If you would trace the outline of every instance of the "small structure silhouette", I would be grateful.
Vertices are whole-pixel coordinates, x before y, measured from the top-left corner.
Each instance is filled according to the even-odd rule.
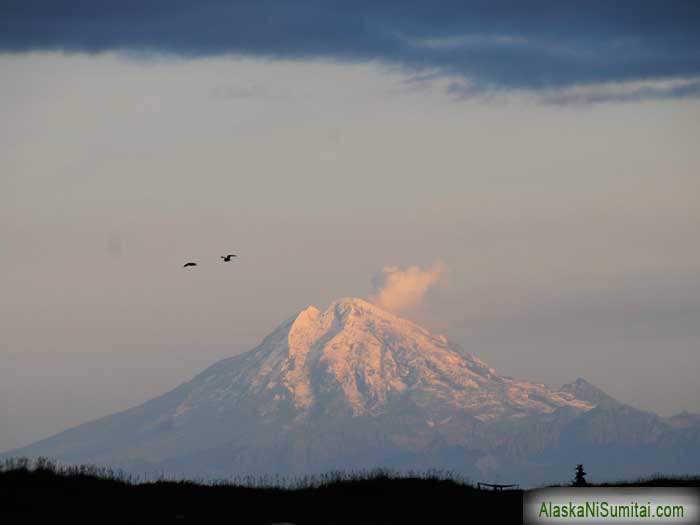
[[[493,484],[478,482],[477,487],[478,489],[485,488],[490,488],[495,491],[501,491],[505,489],[518,489],[520,485],[516,484]]]
[[[575,470],[575,477],[572,481],[572,486],[587,486],[588,484],[585,478],[586,474],[587,474],[584,469],[582,464],[577,464]]]

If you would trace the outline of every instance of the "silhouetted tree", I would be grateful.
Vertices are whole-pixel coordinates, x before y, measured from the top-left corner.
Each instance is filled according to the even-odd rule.
[[[588,484],[585,478],[586,474],[587,474],[584,469],[582,464],[577,464],[575,470],[575,477],[571,484],[574,486],[584,486],[588,485]]]

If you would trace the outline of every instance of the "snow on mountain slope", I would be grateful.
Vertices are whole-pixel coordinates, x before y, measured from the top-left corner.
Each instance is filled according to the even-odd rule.
[[[434,335],[417,325],[386,312],[361,299],[345,298],[334,302],[324,313],[312,306],[302,311],[296,318],[280,327],[248,354],[218,363],[196,378],[190,396],[175,410],[178,417],[198,406],[214,403],[224,406],[253,395],[262,399],[260,416],[267,416],[282,406],[291,405],[300,418],[330,406],[345,405],[354,416],[381,414],[400,398],[408,398],[419,407],[436,405],[472,413],[481,421],[512,417],[521,417],[532,412],[547,413],[564,406],[587,411],[594,406],[569,392],[552,390],[544,386],[502,376],[483,362],[448,342],[444,337]]]

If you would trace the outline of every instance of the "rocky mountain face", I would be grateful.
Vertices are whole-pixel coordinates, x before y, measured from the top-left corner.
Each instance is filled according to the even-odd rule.
[[[107,464],[139,473],[155,471],[204,478],[249,474],[306,474],[330,470],[382,467],[401,469],[450,469],[480,480],[516,481],[525,484],[567,481],[574,464],[583,462],[592,476],[602,479],[647,475],[656,472],[696,472],[700,470],[700,417],[686,414],[667,419],[623,405],[581,378],[558,389],[500,375],[487,364],[441,337],[358,298],[336,300],[324,313],[311,306],[282,325],[249,352],[220,361],[179,387],[138,407],[85,424],[6,455],[50,456],[63,461]]]

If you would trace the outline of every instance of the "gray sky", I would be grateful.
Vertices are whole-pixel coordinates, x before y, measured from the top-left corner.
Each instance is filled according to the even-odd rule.
[[[630,100],[591,96],[626,90],[626,83],[588,85],[583,95],[569,87],[547,91],[524,88],[471,94],[446,75],[422,77],[373,62],[342,63],[307,59],[284,61],[225,56],[181,59],[112,54],[41,53],[0,54],[0,422],[0,451],[19,446],[96,417],[140,403],[177,385],[217,360],[249,349],[291,314],[311,304],[321,308],[340,296],[372,297],[372,280],[384,267],[443,264],[444,276],[406,316],[442,333],[505,374],[557,386],[581,375],[619,399],[667,415],[683,410],[700,412],[700,202],[700,99],[692,97]],[[234,265],[220,264],[218,256],[232,251],[241,255]],[[187,259],[200,261],[195,272],[180,268]]]

